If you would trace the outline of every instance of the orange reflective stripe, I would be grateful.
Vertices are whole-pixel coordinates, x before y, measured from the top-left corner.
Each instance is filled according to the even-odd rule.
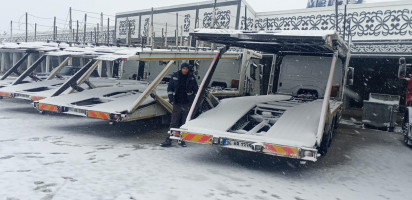
[[[39,109],[42,110],[46,111],[57,112],[58,108],[57,110],[57,106],[53,105],[41,104],[39,104]]]
[[[89,111],[88,112],[88,117],[93,118],[108,120],[110,119],[110,117],[108,113],[99,112]]]
[[[289,157],[298,158],[299,156],[299,149],[295,148],[285,147],[274,145],[266,144],[263,146],[265,146],[268,152],[267,153],[275,154],[276,155],[281,156],[285,156]]]
[[[211,142],[212,136],[202,135],[193,134],[189,133],[182,133],[183,137],[182,140],[187,141],[198,143],[206,143],[211,144]]]
[[[44,99],[44,97],[37,97],[33,96],[32,99],[34,101],[38,101]]]
[[[0,92],[0,96],[7,97],[11,97],[11,94],[10,93]]]

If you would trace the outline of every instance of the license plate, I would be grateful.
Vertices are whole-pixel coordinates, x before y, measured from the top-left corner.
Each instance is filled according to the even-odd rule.
[[[234,146],[247,147],[251,147],[252,145],[251,143],[247,142],[233,140],[229,140],[227,139],[223,141],[223,144],[226,146],[232,145]]]
[[[84,114],[86,113],[86,110],[82,109],[74,108],[69,108],[70,113],[71,112],[74,112]]]
[[[15,93],[14,96],[20,98],[28,98],[31,96],[28,95]]]

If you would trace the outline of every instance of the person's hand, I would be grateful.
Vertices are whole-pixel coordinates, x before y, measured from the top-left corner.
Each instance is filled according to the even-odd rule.
[[[172,106],[174,103],[175,102],[171,102]]]

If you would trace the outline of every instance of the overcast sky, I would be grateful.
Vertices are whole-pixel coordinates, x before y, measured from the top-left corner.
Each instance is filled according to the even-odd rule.
[[[38,23],[38,30],[52,30],[53,22],[53,17],[57,16],[57,26],[61,29],[68,26],[68,19],[69,7],[73,7],[73,20],[83,22],[84,14],[83,10],[88,12],[88,23],[93,24],[97,24],[101,15],[97,14],[102,12],[106,15],[105,19],[109,18],[113,19],[112,24],[114,24],[114,15],[119,12],[146,9],[153,7],[158,7],[197,2],[201,2],[206,0],[180,0],[176,1],[166,0],[7,0],[8,3],[2,2],[0,16],[0,34],[10,31],[10,21],[13,20],[13,33],[24,32],[25,28],[25,13],[28,12],[29,16],[29,31],[34,32],[34,23]],[[249,0],[248,2],[256,12],[283,10],[306,8],[307,0]],[[397,0],[366,0],[367,3],[394,1]]]

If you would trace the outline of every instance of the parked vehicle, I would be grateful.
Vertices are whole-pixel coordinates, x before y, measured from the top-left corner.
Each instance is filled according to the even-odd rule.
[[[205,88],[213,73],[208,74],[203,80],[185,124],[178,129],[171,129],[170,134],[172,139],[196,143],[216,145],[228,148],[297,159],[303,161],[316,161],[320,153],[325,156],[332,141],[333,133],[339,122],[343,107],[343,95],[350,57],[347,44],[334,31],[278,31],[274,32],[225,30],[198,30],[190,34],[196,39],[225,45],[217,55],[209,70],[213,71],[217,66],[219,59],[230,46],[242,47],[263,52],[276,54],[277,59],[281,59],[278,89],[277,94],[232,98],[222,100],[219,105],[207,111],[201,110],[204,100]]]

